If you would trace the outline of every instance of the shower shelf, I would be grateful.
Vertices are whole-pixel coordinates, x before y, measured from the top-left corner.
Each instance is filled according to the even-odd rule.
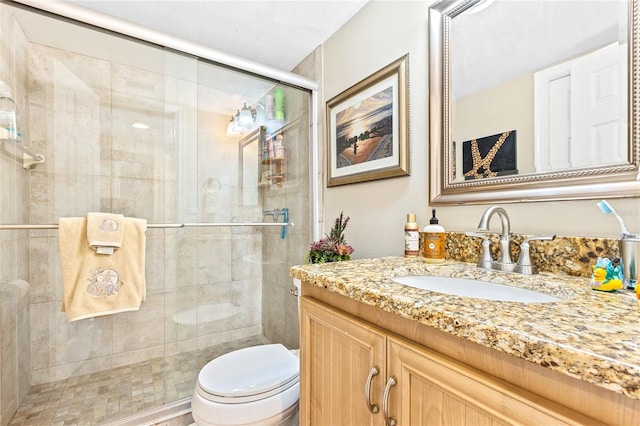
[[[283,173],[281,174],[272,175],[268,177],[267,178],[267,179],[275,182],[280,182],[284,179],[284,175]]]
[[[262,160],[262,164],[267,165],[275,164],[278,165],[283,163],[285,159],[281,158],[270,158],[272,159],[268,159]]]
[[[266,179],[271,182],[269,183],[275,184],[279,187],[281,187],[284,180],[284,159],[280,158],[271,159],[263,160],[261,164],[269,166],[275,165],[274,173],[270,174]]]
[[[36,164],[44,163],[45,157],[42,155],[35,152],[30,148],[25,145],[21,142],[15,139],[1,139],[1,141],[11,144],[19,151],[23,154],[22,165],[24,169],[30,169]]]

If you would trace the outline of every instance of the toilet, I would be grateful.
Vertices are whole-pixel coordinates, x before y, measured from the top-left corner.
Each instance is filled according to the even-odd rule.
[[[194,422],[199,426],[248,426],[252,425],[271,426],[292,426],[298,424],[299,374],[299,359],[296,351],[292,351],[280,344],[267,344],[240,349],[218,357],[206,364],[199,373],[191,403]],[[294,280],[299,296],[299,281]]]

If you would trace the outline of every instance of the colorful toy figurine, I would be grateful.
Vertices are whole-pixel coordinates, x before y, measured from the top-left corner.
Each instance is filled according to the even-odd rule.
[[[593,290],[610,292],[618,290],[623,287],[623,271],[619,258],[614,258],[613,261],[607,258],[598,258],[596,264],[593,268],[593,272],[590,283]]]

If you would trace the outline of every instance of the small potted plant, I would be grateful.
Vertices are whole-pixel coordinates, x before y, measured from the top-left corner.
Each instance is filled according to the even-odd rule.
[[[351,246],[346,243],[344,231],[350,219],[347,215],[345,219],[342,211],[330,231],[329,235],[322,238],[318,241],[312,243],[306,259],[306,263],[319,263],[334,262],[346,260],[350,260],[352,254],[354,250]]]

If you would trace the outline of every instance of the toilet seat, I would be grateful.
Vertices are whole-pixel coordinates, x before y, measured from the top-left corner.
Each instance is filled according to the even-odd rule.
[[[200,372],[198,376],[197,388],[201,396],[209,401],[227,404],[241,404],[261,400],[283,392],[299,383],[299,359],[281,344],[269,344],[242,349],[221,356],[209,362]]]
[[[278,394],[257,401],[240,404],[214,402],[204,398],[201,391],[197,385],[192,400],[192,415],[195,422],[198,426],[272,426],[297,425],[297,418],[299,394],[299,383]]]

